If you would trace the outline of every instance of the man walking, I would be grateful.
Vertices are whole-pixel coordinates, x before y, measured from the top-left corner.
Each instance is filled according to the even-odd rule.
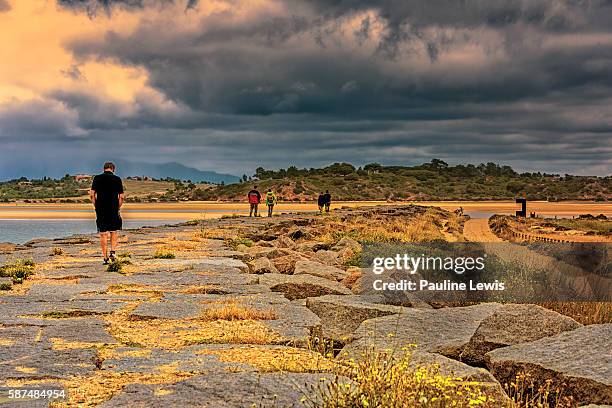
[[[266,202],[268,209],[268,217],[272,217],[273,211],[273,209],[277,201],[277,199],[275,193],[270,189],[269,188],[266,194]]]
[[[255,187],[248,193],[248,199],[250,206],[250,213],[249,217],[253,216],[253,214],[256,218],[258,215],[258,204],[260,203],[261,199],[261,195],[257,189],[257,186],[253,186]]]
[[[330,212],[331,200],[331,195],[327,189],[324,195],[324,200],[326,214]]]
[[[325,197],[323,192],[321,192],[318,197],[317,202],[320,214],[324,213],[323,212],[324,207],[325,203]]]
[[[122,219],[120,215],[120,209],[124,201],[124,191],[122,180],[114,174],[115,166],[112,162],[105,162],[103,169],[103,173],[94,177],[90,193],[90,197],[95,208],[97,229],[100,235],[101,247],[105,266],[111,261],[115,261],[118,239],[118,231],[122,229]],[[111,243],[110,256],[107,250],[109,234]]]

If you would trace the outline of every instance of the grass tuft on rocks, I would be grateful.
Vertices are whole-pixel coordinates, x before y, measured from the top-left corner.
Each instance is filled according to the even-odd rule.
[[[172,252],[168,250],[158,249],[155,253],[153,257],[155,259],[175,259],[176,255]]]
[[[338,366],[333,373],[340,377],[327,382],[322,382],[308,390],[302,400],[305,405],[312,408],[414,407],[431,408],[442,408],[451,406],[460,408],[477,407],[493,408],[499,406],[494,399],[483,392],[478,382],[466,381],[457,377],[451,377],[440,374],[439,367],[435,365],[414,367],[411,363],[411,354],[408,349],[403,357],[397,358],[392,353],[372,350],[367,352],[358,361],[350,360]]]
[[[8,277],[12,279],[13,284],[21,284],[26,279],[34,273],[35,264],[33,260],[29,259],[20,259],[11,263],[0,266],[0,277]]]

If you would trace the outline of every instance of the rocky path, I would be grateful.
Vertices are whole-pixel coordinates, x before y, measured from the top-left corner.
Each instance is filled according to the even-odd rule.
[[[68,389],[70,397],[65,403],[70,406],[121,406],[135,403],[139,406],[248,406],[252,403],[290,405],[297,402],[306,384],[315,384],[330,365],[321,355],[307,349],[311,329],[320,324],[320,319],[300,302],[294,302],[258,283],[257,275],[248,274],[248,266],[240,259],[244,254],[229,249],[223,240],[204,238],[200,229],[190,226],[140,230],[123,234],[119,253],[129,255],[121,273],[107,272],[101,263],[93,237],[39,242],[10,254],[2,254],[2,264],[18,258],[31,258],[37,263],[35,276],[8,292],[0,292],[0,385],[40,388],[59,387]],[[160,248],[175,255],[175,259],[155,259],[154,255]]]
[[[384,296],[363,295],[354,284],[362,274],[342,264],[359,244],[347,237],[331,244],[310,239],[310,215],[286,215],[269,219],[240,218],[209,221],[203,224],[141,229],[122,233],[120,254],[125,263],[120,272],[108,272],[101,264],[94,236],[33,242],[26,246],[2,249],[0,265],[31,258],[35,263],[35,273],[23,283],[0,293],[0,387],[13,387],[68,390],[68,398],[52,406],[97,406],[300,407],[317,402],[315,390],[322,382],[333,381],[333,365],[349,356],[357,358],[367,344],[383,347],[418,344],[413,364],[439,364],[443,373],[476,381],[506,402],[499,379],[504,381],[520,367],[533,366],[539,372],[552,372],[556,380],[574,384],[581,401],[602,403],[612,400],[612,379],[609,360],[592,357],[609,352],[612,324],[583,327],[571,319],[537,306],[487,304],[458,308],[433,309],[422,301],[400,306],[388,304]],[[588,343],[585,364],[575,361],[573,354],[551,355],[546,345],[568,350]],[[23,401],[21,405],[0,398],[0,406],[48,406],[45,401]],[[336,357],[321,345],[331,340],[342,349]],[[398,210],[388,209],[376,216],[395,216]],[[419,213],[409,206],[401,215]],[[367,211],[355,210],[359,217],[368,217]]]

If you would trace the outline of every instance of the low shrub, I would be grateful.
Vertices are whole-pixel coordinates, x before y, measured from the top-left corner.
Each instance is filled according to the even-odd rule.
[[[14,284],[18,284],[22,283],[28,277],[34,273],[34,269],[35,265],[34,261],[30,259],[21,259],[9,264],[4,265],[0,267],[0,277],[11,277]]]
[[[499,406],[492,397],[487,395],[482,391],[478,382],[469,382],[459,378],[442,375],[436,365],[415,367],[411,362],[411,352],[407,350],[402,358],[386,352],[376,352],[372,350],[364,354],[362,359],[355,361],[351,360],[337,367],[335,374],[342,376],[328,382],[321,382],[306,393],[302,400],[309,407],[335,408],[364,407],[413,407],[442,408],[451,406],[456,407],[484,407],[491,408]],[[353,382],[348,382],[341,377],[349,377]]]
[[[158,259],[175,259],[176,257],[176,255],[172,252],[167,250],[159,249],[155,252],[153,258]]]

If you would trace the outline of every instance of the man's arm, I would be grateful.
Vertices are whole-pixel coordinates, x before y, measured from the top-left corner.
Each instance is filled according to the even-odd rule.
[[[124,202],[125,195],[124,193],[120,193],[118,197],[119,199],[119,208],[121,208]]]
[[[95,190],[91,189],[89,193],[90,198],[92,203],[95,209],[96,199],[96,194]]]

